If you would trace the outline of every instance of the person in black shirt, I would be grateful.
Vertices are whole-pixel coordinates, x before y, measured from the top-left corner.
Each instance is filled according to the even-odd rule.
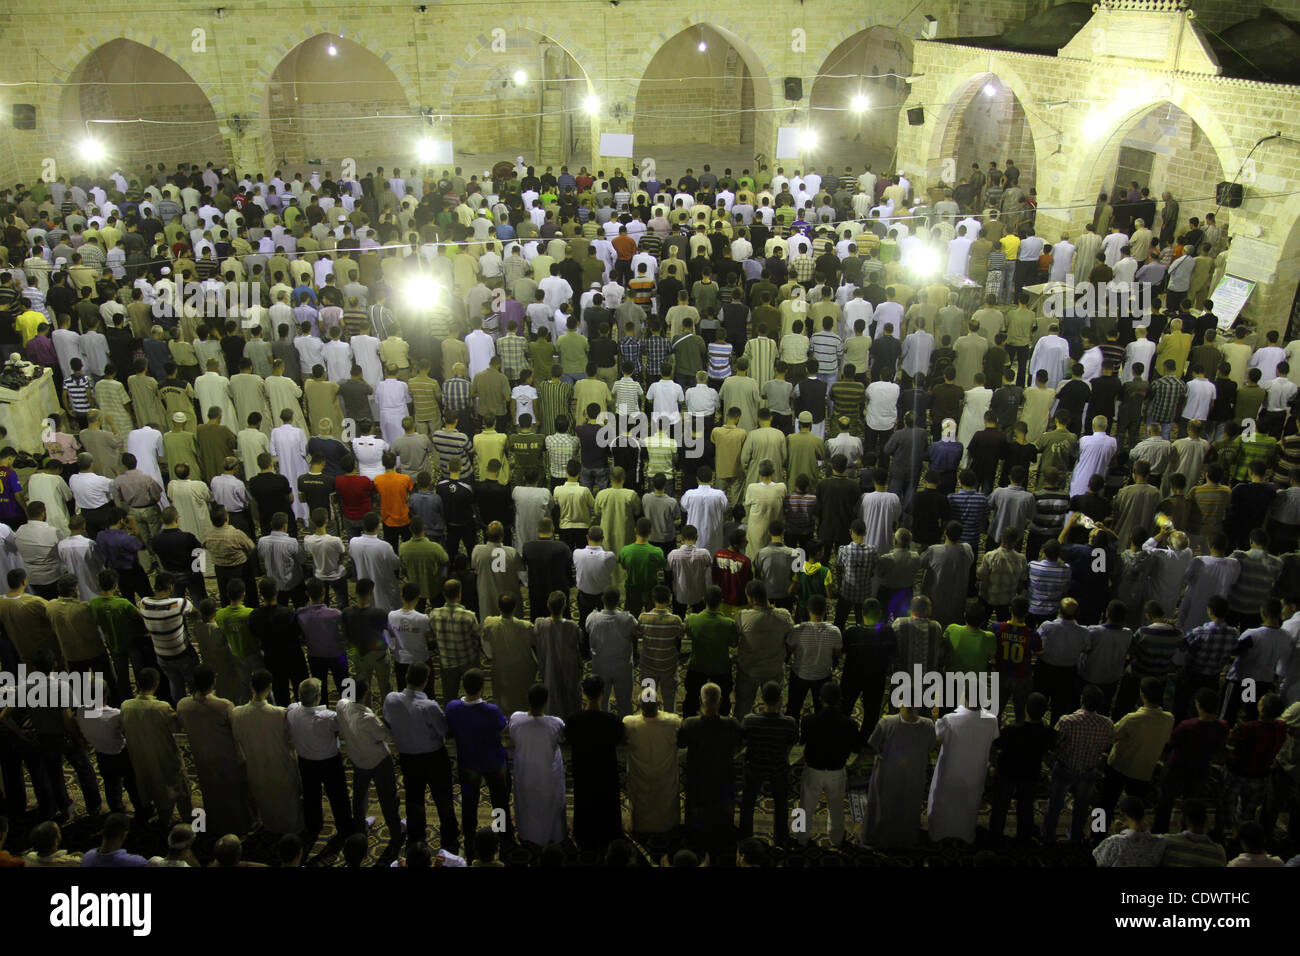
[[[1026,475],[1030,474],[1032,464],[1037,460],[1038,452],[1037,446],[1027,440],[1028,425],[1023,421],[1016,421],[1013,430],[1013,438],[1004,446],[1002,471],[998,483],[1000,487],[1006,487],[1009,483],[1009,477],[1013,469],[1018,466],[1022,467]]]
[[[1007,445],[1007,435],[998,425],[996,414],[991,410],[984,415],[985,427],[971,437],[968,450],[969,466],[977,475],[981,492],[988,495],[993,489],[999,463],[1004,459]]]
[[[280,706],[287,706],[292,699],[292,693],[309,674],[298,636],[298,629],[293,626],[293,611],[277,603],[278,592],[275,582],[268,578],[261,578],[257,586],[262,603],[249,614],[248,623],[251,634],[260,643],[266,667],[272,674],[272,701]]]
[[[345,474],[349,471],[343,465],[344,461],[350,454],[349,449],[339,440],[327,435],[323,435],[310,438],[307,444],[307,454],[310,462],[319,457],[324,461],[323,474],[330,479]]]
[[[165,528],[153,536],[150,546],[162,567],[172,576],[175,594],[185,593],[196,604],[207,596],[202,572],[195,568],[196,561],[203,549],[200,541],[190,532],[181,530],[179,526],[179,512],[172,506],[162,510],[161,519]]]
[[[838,453],[831,457],[832,476],[819,482],[816,490],[817,499],[813,507],[813,515],[817,522],[819,539],[826,544],[828,549],[834,549],[849,542],[849,529],[858,512],[858,507],[862,493],[857,479],[848,477],[846,473],[848,462],[844,454]]]
[[[320,507],[332,516],[331,499],[335,477],[324,473],[325,459],[323,455],[313,454],[310,459],[309,471],[299,476],[297,489],[300,500],[307,505],[309,513]]]
[[[1055,745],[1056,732],[1042,721],[1049,702],[1043,694],[1035,692],[1027,697],[1025,719],[1003,729],[994,745],[997,749],[994,792],[988,830],[994,839],[1000,839],[1004,832],[1007,813],[1013,794],[1016,800],[1017,816],[1017,840],[1029,840],[1034,834],[1034,799],[1045,754]]]
[[[859,733],[861,743],[867,741],[879,720],[885,693],[897,648],[897,639],[890,623],[886,620],[879,600],[870,597],[863,605],[863,624],[848,628],[844,633],[844,656],[842,694],[842,713],[851,715],[860,695],[863,703],[863,715]]]
[[[1069,504],[1070,510],[1079,512],[1085,515],[1094,522],[1099,523],[1106,521],[1110,516],[1112,509],[1111,503],[1104,495],[1105,477],[1100,474],[1094,474],[1089,479],[1087,492],[1071,497]]]
[[[297,537],[297,524],[293,508],[293,491],[287,478],[272,470],[272,455],[263,451],[256,460],[261,471],[246,482],[249,493],[257,507],[261,534],[265,536],[271,533],[271,519],[278,512],[286,513],[289,520],[288,533],[292,536]]]
[[[474,492],[474,501],[479,515],[501,522],[504,527],[504,542],[507,546],[511,545],[515,514],[511,488],[500,481],[501,464],[494,459],[487,464],[485,479],[477,483]]]
[[[1092,380],[1089,407],[1087,414],[1089,419],[1098,415],[1104,416],[1107,421],[1107,432],[1115,420],[1119,400],[1122,396],[1124,384],[1118,375],[1119,365],[1108,362],[1103,365],[1101,376]]]
[[[951,515],[947,495],[939,489],[940,475],[928,468],[923,478],[923,487],[913,496],[909,510],[912,517],[912,530],[914,541],[922,550],[943,540],[943,531]]]
[[[603,322],[594,328],[588,324],[589,334],[595,333],[589,341],[590,364],[597,370],[597,377],[601,377],[611,386],[616,379],[619,362],[619,347],[617,339],[613,336],[611,323]],[[602,370],[606,371],[604,376],[598,375]]]
[[[741,724],[746,747],[743,764],[743,784],[739,828],[741,837],[753,836],[754,810],[761,789],[766,783],[772,791],[774,843],[783,846],[789,839],[789,753],[799,736],[799,727],[794,718],[782,713],[781,686],[779,682],[769,680],[761,689],[763,708],[746,716]]]
[[[812,837],[811,818],[816,812],[819,799],[825,793],[829,816],[829,833],[831,846],[837,848],[844,842],[844,811],[847,776],[846,765],[849,759],[863,747],[863,740],[852,720],[841,711],[842,695],[840,685],[833,680],[820,687],[820,699],[823,706],[813,714],[803,718],[800,739],[805,746],[801,806],[805,815],[805,829],[799,836],[799,842],[806,845]]]
[[[447,464],[447,477],[438,483],[435,490],[442,503],[447,529],[447,553],[454,560],[463,541],[467,558],[477,543],[478,531],[477,517],[475,511],[475,492],[470,482],[461,478],[462,462],[458,459],[454,459]]]
[[[243,357],[245,341],[236,322],[232,320],[226,322],[224,327],[225,333],[220,342],[227,370],[232,375],[239,371],[243,371],[240,364]],[[228,281],[233,281],[235,275],[232,273],[228,275]]]
[[[619,717],[600,708],[605,679],[593,674],[582,681],[584,709],[573,715],[564,715],[565,739],[571,748],[570,767],[573,777],[573,838],[581,849],[603,851],[608,844],[623,835],[617,748],[625,739],[624,725]]]
[[[1064,411],[1068,414],[1068,428],[1077,434],[1080,432],[1083,418],[1083,412],[1091,397],[1091,387],[1083,380],[1084,366],[1076,361],[1071,368],[1071,379],[1057,388],[1057,417]]]
[[[567,595],[573,586],[574,570],[572,560],[572,548],[556,538],[553,520],[549,517],[539,520],[537,530],[538,538],[524,544],[522,548],[522,558],[527,569],[530,619],[535,620],[547,615],[549,595],[555,591],[560,591]],[[564,616],[568,617],[568,603],[563,610]]]
[[[797,420],[801,412],[808,411],[812,416],[815,432],[820,434],[825,429],[818,430],[816,426],[826,421],[828,385],[815,375],[809,373],[806,366],[795,366],[789,369],[788,378],[796,383],[791,403],[793,417]]]
[[[340,384],[338,392],[344,415],[356,422],[371,418],[370,399],[374,389],[363,379],[363,371],[359,365],[353,363],[349,380]]]

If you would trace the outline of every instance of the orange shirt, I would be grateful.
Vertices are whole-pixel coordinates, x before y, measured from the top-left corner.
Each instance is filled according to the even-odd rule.
[[[615,250],[620,260],[631,260],[637,249],[636,241],[630,235],[624,234],[619,234],[610,242]]]
[[[374,485],[380,496],[380,512],[383,523],[388,526],[397,527],[409,524],[410,520],[408,497],[413,487],[413,480],[407,475],[395,472],[386,472],[372,479]]]

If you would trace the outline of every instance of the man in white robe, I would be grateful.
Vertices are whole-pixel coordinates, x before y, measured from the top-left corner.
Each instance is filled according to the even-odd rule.
[[[199,403],[199,407],[205,411],[215,406],[221,409],[223,421],[238,421],[230,392],[230,380],[217,371],[217,363],[215,359],[209,359],[206,373],[197,377],[194,383],[194,390]]]
[[[150,476],[162,486],[163,480],[159,462],[164,458],[164,452],[161,432],[152,426],[144,425],[129,432],[126,441],[126,452],[132,454],[137,459],[137,469]]]
[[[387,377],[374,387],[374,397],[384,440],[390,445],[405,433],[401,421],[409,414],[412,401],[407,384],[396,377],[396,369],[390,366],[387,370]]]
[[[1080,439],[1079,444],[1079,458],[1073,469],[1069,491],[1071,497],[1087,493],[1089,480],[1095,474],[1105,475],[1110,462],[1117,449],[1117,440],[1106,433],[1107,417],[1099,414],[1092,421],[1093,433]]]
[[[299,520],[308,520],[308,506],[300,500],[298,493],[298,478],[309,470],[306,455],[307,437],[305,432],[291,422],[286,422],[272,430],[270,438],[270,452],[277,460],[276,471],[287,479],[294,493],[294,512]]]
[[[982,801],[987,772],[990,747],[999,734],[997,718],[989,712],[962,706],[955,711],[937,720],[934,730],[941,747],[932,780],[927,809],[929,837],[932,843],[952,837],[973,844],[976,834],[976,817]]]
[[[364,533],[351,539],[348,543],[348,552],[352,557],[356,579],[367,578],[375,583],[373,595],[373,606],[387,612],[402,608],[398,576],[401,567],[399,558],[390,544],[378,535],[378,516],[372,513],[363,525]]]
[[[1037,342],[1031,355],[1029,374],[1029,381],[1035,381],[1038,370],[1047,370],[1049,387],[1054,389],[1066,376],[1071,360],[1067,341],[1059,335],[1059,326],[1053,322],[1049,329],[1049,333]]]
[[[210,517],[211,493],[207,484],[200,479],[189,477],[171,479],[167,486],[167,496],[178,512],[180,527],[202,541],[213,528]],[[178,467],[178,471],[186,471],[188,466]]]
[[[381,341],[373,335],[353,335],[350,340],[353,356],[356,363],[362,370],[363,379],[373,388],[378,385],[382,378],[383,368],[379,352]]]
[[[685,524],[694,526],[698,533],[698,545],[713,554],[723,547],[723,531],[729,508],[728,496],[725,491],[712,486],[711,480],[705,480],[703,467],[698,477],[698,486],[683,493],[680,500],[680,506],[685,515]]]
[[[566,835],[565,816],[565,773],[560,743],[563,737],[564,723],[560,718],[544,714],[548,694],[545,687],[538,685],[529,691],[529,711],[517,711],[509,719],[508,730],[513,742],[513,787],[515,799],[515,824],[520,840],[543,846],[563,841]]]

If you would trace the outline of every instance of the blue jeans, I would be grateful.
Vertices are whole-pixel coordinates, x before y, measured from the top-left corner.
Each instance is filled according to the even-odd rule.
[[[580,483],[592,490],[593,494],[600,490],[609,487],[609,468],[603,468],[593,469],[584,467],[581,470]]]
[[[200,664],[197,653],[192,646],[183,653],[169,657],[159,655],[157,658],[159,669],[168,681],[173,700],[177,703],[194,688],[194,673]]]
[[[1057,825],[1064,803],[1067,792],[1073,792],[1074,800],[1071,817],[1070,840],[1075,843],[1081,842],[1088,824],[1091,798],[1097,782],[1097,773],[1095,769],[1080,771],[1073,770],[1058,762],[1052,769],[1050,795],[1044,817],[1043,832],[1044,843],[1055,843]]]
[[[564,373],[562,376],[562,381],[571,385],[575,384],[577,381],[585,379],[587,377],[585,373]]]

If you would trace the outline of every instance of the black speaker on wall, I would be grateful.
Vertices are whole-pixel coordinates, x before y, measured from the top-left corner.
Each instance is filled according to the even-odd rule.
[[[32,130],[36,129],[36,106],[31,104],[12,104],[12,124],[15,129]]]
[[[784,82],[784,87],[785,99],[792,101],[796,101],[802,99],[802,79],[799,77],[785,77]]]
[[[915,107],[907,110],[907,119],[910,126],[919,126],[924,125],[925,120],[924,107]]]
[[[1239,208],[1243,199],[1243,189],[1241,184],[1225,181],[1217,184],[1216,191],[1216,204],[1226,208]]]

